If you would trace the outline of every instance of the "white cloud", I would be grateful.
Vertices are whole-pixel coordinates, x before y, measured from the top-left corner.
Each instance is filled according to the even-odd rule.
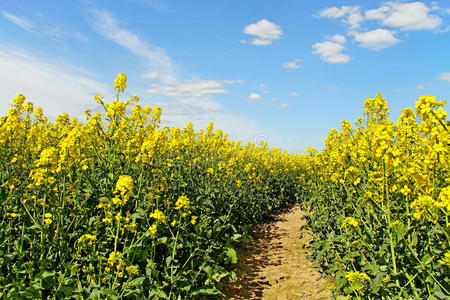
[[[389,30],[385,29],[376,29],[367,32],[361,33],[354,33],[354,40],[360,43],[361,47],[367,48],[371,50],[380,50],[394,45],[400,41],[395,37],[393,32]]]
[[[59,25],[51,24],[45,21],[41,20],[34,22],[24,17],[20,17],[4,11],[2,13],[5,18],[13,23],[18,26],[30,32],[40,34],[46,35],[52,39],[57,40],[61,40],[64,35],[73,37],[79,39],[81,36],[81,34],[77,32],[67,32],[63,34],[63,33]]]
[[[390,11],[390,8],[386,6],[383,6],[376,9],[368,10],[365,13],[365,19],[370,20],[377,20],[386,18],[387,13]]]
[[[376,9],[366,11],[365,16],[367,20],[380,20],[382,25],[398,28],[403,30],[437,29],[442,23],[442,19],[436,15],[430,14],[431,9],[422,2],[399,3],[397,2],[388,2]]]
[[[24,29],[30,31],[34,31],[33,26],[34,28],[34,26],[33,22],[27,19],[28,18],[20,17],[16,16],[5,11],[2,12],[2,13],[5,18],[11,22]]]
[[[282,65],[284,68],[293,69],[298,69],[302,68],[302,65],[299,63],[303,60],[297,59],[294,60],[289,62],[287,62]]]
[[[274,40],[279,39],[283,34],[282,30],[280,26],[271,22],[266,19],[262,19],[255,23],[250,24],[244,28],[243,32],[249,35],[255,36],[251,43],[254,45],[267,45],[271,44]]]
[[[336,40],[340,42],[345,41],[345,37],[343,40],[340,35],[333,35],[335,36],[328,37],[326,38],[331,40],[327,40],[329,41],[315,43],[312,47],[314,48],[314,54],[319,54],[322,60],[331,63],[347,63],[350,61],[350,57],[342,52],[345,48],[342,43],[337,43]]]
[[[251,101],[259,101],[261,100],[261,96],[259,94],[255,93],[251,93],[248,97],[248,100]]]
[[[2,96],[0,102],[0,113],[5,114],[13,97],[20,93],[24,95],[28,101],[33,102],[35,106],[40,106],[44,109],[44,114],[49,117],[54,117],[64,112],[76,117],[81,118],[85,109],[93,109],[96,105],[93,99],[94,93],[100,93],[108,97],[108,88],[102,83],[96,80],[94,76],[89,72],[67,64],[49,62],[35,56],[19,48],[15,48],[10,45],[0,45],[0,82],[2,82]]]
[[[191,81],[187,80],[179,83],[162,85],[164,84],[152,84],[150,88],[146,92],[147,94],[154,95],[161,95],[169,97],[180,98],[200,98],[205,97],[209,95],[220,94],[227,94],[228,92],[224,87],[225,84],[239,83],[241,81],[229,81],[207,80],[199,80]]]
[[[144,41],[138,36],[120,27],[116,19],[108,13],[104,11],[94,10],[90,10],[93,17],[93,23],[95,30],[106,38],[122,46],[135,55],[144,58],[147,64],[154,69],[164,73],[162,80],[167,83],[172,83],[178,80],[178,76],[176,67],[171,58],[166,53],[164,49],[150,44]]]
[[[289,104],[284,103],[279,105],[276,107],[279,109],[285,109],[289,107]]]
[[[421,90],[425,89],[427,85],[428,86],[434,85],[430,82],[427,82],[423,84],[418,84],[420,85],[416,86],[416,89]]]
[[[295,92],[290,92],[289,95],[295,97],[299,96],[299,93]]]
[[[345,6],[340,8],[336,7],[333,7],[327,8],[319,12],[319,16],[322,17],[332,18],[334,19],[344,17],[348,11],[348,7]]]
[[[445,73],[441,73],[438,78],[440,80],[444,81],[448,81],[450,84],[450,72],[443,72]]]
[[[146,73],[140,76],[143,78],[146,79],[154,80],[158,79],[162,79],[166,76],[168,75],[167,72],[156,70],[158,71],[153,71]]]
[[[335,42],[339,44],[345,44],[346,40],[345,36],[337,34],[334,35],[328,38],[331,41]]]
[[[349,24],[351,29],[355,29],[359,27],[361,22],[365,19],[362,17],[359,6],[342,6],[340,7],[333,7],[327,8],[319,12],[319,16],[322,17],[334,19],[338,19],[343,18],[344,23]]]

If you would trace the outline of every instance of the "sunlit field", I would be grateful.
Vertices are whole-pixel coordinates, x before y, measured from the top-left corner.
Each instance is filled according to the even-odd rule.
[[[125,99],[127,76],[121,72],[114,81],[115,99],[106,99],[98,93],[93,100],[102,108],[102,113],[86,111],[84,119],[78,120],[63,112],[51,123],[37,103],[27,102],[26,95],[17,95],[13,100],[6,116],[0,118],[0,299],[214,299],[222,297],[223,284],[237,279],[231,267],[238,259],[236,248],[250,240],[250,229],[276,212],[298,203],[308,212],[308,221],[315,238],[310,251],[311,257],[335,283],[334,295],[343,299],[442,299],[450,296],[449,276],[450,272],[450,157],[449,152],[450,136],[445,103],[432,96],[421,96],[411,108],[405,108],[395,122],[389,119],[387,101],[379,94],[364,101],[362,117],[353,124],[343,120],[341,129],[331,129],[322,152],[309,147],[306,154],[293,154],[261,144],[229,140],[226,133],[210,124],[203,130],[195,131],[191,122],[183,128],[161,126],[161,107],[140,106],[138,95]]]

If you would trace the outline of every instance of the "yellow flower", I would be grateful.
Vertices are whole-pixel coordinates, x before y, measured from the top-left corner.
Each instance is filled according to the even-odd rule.
[[[442,264],[450,267],[450,251],[447,251],[444,255],[444,257],[440,260],[438,261]]]
[[[51,224],[52,223],[52,219],[44,219],[44,222],[47,224]]]
[[[393,222],[389,225],[389,229],[390,228],[403,224],[398,220],[397,220]]]
[[[189,209],[190,205],[190,203],[189,199],[185,196],[184,195],[179,197],[175,204],[175,209],[178,210],[182,209],[186,210]]]
[[[108,224],[112,224],[112,219],[110,218],[104,218],[103,217],[102,222]]]
[[[111,252],[109,256],[107,261],[109,266],[112,267],[116,262],[117,261],[120,259],[121,253],[121,252],[116,251],[118,252]]]
[[[52,214],[50,213],[45,213],[44,216],[46,218],[52,218]]]
[[[359,223],[358,222],[357,220],[352,217],[346,217],[343,222],[341,226],[341,229],[347,228],[349,226],[357,227]]]
[[[47,147],[41,152],[39,160],[38,159],[35,163],[37,167],[41,167],[56,168],[56,167],[58,163],[57,150],[53,147]]]
[[[95,102],[98,104],[102,103],[103,101],[101,99],[103,96],[99,94],[96,94],[94,97]]]
[[[433,213],[433,209],[437,207],[436,203],[432,197],[427,195],[420,195],[418,199],[414,200],[410,205],[410,207],[414,209],[414,215],[413,213],[414,218],[419,219],[420,219],[427,213]]]
[[[411,189],[406,185],[404,185],[404,187],[399,191],[406,196],[410,194],[411,193]]]
[[[149,230],[151,234],[155,234],[157,232],[157,228],[156,224],[154,224],[150,226],[148,230]]]
[[[437,203],[436,203],[438,207],[441,207],[446,208],[447,212],[450,212],[450,186],[446,186],[448,187],[443,188],[440,193],[438,199],[441,200]]]
[[[116,214],[115,218],[117,222],[120,222],[122,218],[121,213],[120,212]]]
[[[118,181],[117,181],[114,193],[119,194],[122,198],[123,199],[116,198],[118,197],[113,198],[112,200],[114,204],[125,205],[132,191],[134,185],[132,177],[128,175],[120,175]]]
[[[14,104],[15,103],[17,104],[15,105],[22,106],[25,101],[25,96],[21,94],[18,94],[13,100]]]
[[[97,239],[98,238],[94,235],[89,234],[85,234],[78,238],[77,243],[80,244],[81,244],[87,241],[89,246],[93,245],[93,241],[94,243]]]
[[[126,272],[131,275],[137,275],[139,273],[139,269],[135,266],[129,266],[125,268]]]
[[[114,81],[114,90],[116,89],[121,92],[123,92],[126,87],[127,82],[127,78],[126,74],[122,73],[119,73],[117,77]]]
[[[366,281],[370,281],[370,278],[366,273],[362,272],[347,272],[347,275],[346,273],[345,277],[349,282],[360,282],[365,280]]]
[[[189,221],[193,224],[191,225],[195,225],[197,221],[198,217],[196,216],[192,216],[191,219],[191,221]]]
[[[56,179],[54,177],[50,176],[47,178],[47,182],[51,185],[56,182]]]
[[[153,218],[164,223],[165,223],[166,219],[165,215],[164,214],[164,213],[157,209],[155,209],[153,213],[151,213],[149,217],[152,218]]]

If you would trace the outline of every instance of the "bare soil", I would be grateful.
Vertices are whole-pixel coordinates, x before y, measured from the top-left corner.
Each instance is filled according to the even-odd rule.
[[[237,282],[229,283],[225,289],[226,299],[268,299],[273,300],[308,299],[331,299],[331,292],[333,284],[330,278],[324,278],[318,270],[307,258],[308,250],[307,244],[313,239],[306,225],[305,214],[297,204],[289,210],[275,216],[273,220],[257,226],[252,235],[254,239],[237,250],[238,256],[238,262],[233,266],[238,278]]]

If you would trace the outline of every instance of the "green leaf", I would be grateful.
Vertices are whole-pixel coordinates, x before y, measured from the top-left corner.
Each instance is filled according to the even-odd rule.
[[[54,276],[56,273],[54,271],[50,271],[45,270],[41,271],[37,276],[36,274],[36,279],[41,280],[39,279],[43,279]]]
[[[137,278],[136,278],[131,281],[130,281],[128,285],[131,286],[138,286],[142,285],[143,281],[147,278],[143,277],[139,277]]]
[[[230,247],[228,248],[227,248],[226,252],[227,256],[232,263],[237,263],[237,254],[235,250],[231,247]]]

